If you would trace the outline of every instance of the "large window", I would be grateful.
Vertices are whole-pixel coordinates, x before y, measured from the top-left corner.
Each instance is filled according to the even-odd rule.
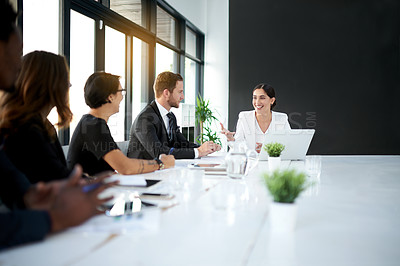
[[[125,100],[121,102],[119,113],[111,116],[108,123],[113,136],[116,141],[128,140],[130,127],[139,112],[150,102],[154,99],[153,85],[156,75],[163,71],[172,71],[180,74],[184,77],[185,93],[186,97],[182,107],[175,111],[180,112],[178,122],[182,124],[184,132],[192,132],[188,135],[193,141],[195,96],[202,91],[202,68],[204,64],[202,56],[204,44],[199,46],[199,40],[204,40],[203,34],[194,26],[163,0],[112,0],[102,1],[94,0],[90,1],[72,0],[42,0],[38,6],[37,1],[22,0],[22,5],[17,7],[23,15],[23,30],[24,54],[34,50],[46,50],[51,52],[65,55],[70,67],[70,81],[72,85],[69,92],[70,106],[74,116],[69,128],[62,130],[61,144],[68,144],[77,124],[83,115],[87,113],[89,109],[84,100],[84,86],[88,77],[95,71],[104,71],[121,76],[120,83],[127,91]],[[58,118],[55,108],[49,115],[50,121],[55,124]]]
[[[23,53],[26,54],[35,50],[43,50],[58,54],[59,50],[59,1],[49,0],[41,0],[39,5],[37,1],[25,0],[23,2],[23,43]],[[43,8],[45,5],[46,9]]]
[[[51,52],[57,54],[59,53],[59,2],[51,0],[43,0],[41,3],[47,7],[45,11],[42,7],[42,5],[37,5],[36,1],[24,0],[23,3],[24,11],[22,16],[23,18],[23,54],[26,54],[36,50],[41,50]],[[56,124],[58,120],[58,116],[56,108],[53,108],[48,116],[49,121],[54,124]]]
[[[126,18],[139,25],[146,26],[146,20],[144,15],[143,17],[142,6],[142,0],[110,0],[110,8],[114,11],[118,13]]]
[[[73,113],[73,119],[70,125],[70,137],[71,137],[79,121],[84,114],[88,113],[89,109],[84,100],[84,86],[88,77],[94,72],[95,52],[95,22],[94,20],[79,13],[73,10],[70,11],[71,18],[70,50],[70,80],[71,84],[69,96],[70,98],[70,107]]]
[[[105,72],[120,76],[120,82],[123,89],[126,85],[125,80],[125,60],[126,56],[125,47],[125,34],[106,26],[105,31]],[[125,126],[125,101],[123,100],[120,105],[120,108],[118,113],[111,116],[108,122],[109,127],[115,141],[123,141],[125,132],[124,130]]]
[[[157,75],[162,72],[167,71],[177,72],[178,68],[177,66],[178,58],[178,54],[176,53],[172,50],[160,44],[156,44],[156,75]]]

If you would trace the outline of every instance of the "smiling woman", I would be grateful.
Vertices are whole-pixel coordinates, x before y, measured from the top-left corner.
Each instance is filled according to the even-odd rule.
[[[264,135],[271,131],[285,130],[290,129],[290,127],[287,114],[272,111],[276,104],[275,89],[271,86],[262,82],[253,89],[253,98],[252,102],[254,109],[253,111],[243,111],[239,113],[239,117],[236,128],[236,132],[231,132],[228,130],[221,124],[222,133],[227,137],[228,141],[245,141],[249,149],[254,149],[258,152],[260,152],[262,143],[264,138]]]
[[[123,99],[125,90],[121,87],[118,76],[103,72],[96,72],[90,76],[86,82],[84,89],[85,101],[90,108],[89,114],[83,116],[77,126],[72,137],[68,152],[68,165],[71,169],[77,163],[81,165],[84,172],[90,175],[94,175],[103,171],[117,171],[121,174],[134,174],[150,172],[160,169],[174,166],[174,160],[173,156],[161,156],[161,164],[154,160],[146,160],[130,159],[123,154],[112,136],[108,123],[110,116],[119,112],[120,106]]]

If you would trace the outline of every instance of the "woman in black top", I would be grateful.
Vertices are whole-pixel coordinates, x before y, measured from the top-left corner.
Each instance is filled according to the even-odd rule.
[[[24,56],[21,71],[17,80],[15,91],[7,94],[2,97],[0,105],[0,133],[4,140],[4,149],[8,157],[17,168],[26,175],[31,183],[66,178],[70,173],[67,167],[65,158],[54,127],[47,118],[52,108],[56,106],[60,121],[56,125],[60,127],[67,125],[73,116],[69,108],[68,92],[69,88],[69,72],[65,57],[42,51],[35,51]]]
[[[159,169],[174,167],[175,161],[173,156],[164,154],[154,160],[149,160],[131,159],[124,155],[118,147],[113,138],[107,123],[110,116],[119,112],[119,106],[123,98],[124,89],[122,89],[118,76],[103,72],[96,72],[90,76],[86,82],[84,89],[85,102],[90,108],[89,114],[83,115],[73,134],[69,148],[68,155],[68,165],[71,167],[76,164],[80,164],[83,168],[84,172],[91,175],[107,170],[115,170],[119,173],[125,175],[146,173],[155,171]]]

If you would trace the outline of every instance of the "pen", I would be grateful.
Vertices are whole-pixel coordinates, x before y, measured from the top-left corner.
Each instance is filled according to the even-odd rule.
[[[101,186],[103,184],[101,183],[93,183],[95,184],[91,184],[84,186],[83,185],[82,191],[86,193],[95,189]]]
[[[168,155],[171,155],[174,150],[174,148],[171,148],[169,151]]]

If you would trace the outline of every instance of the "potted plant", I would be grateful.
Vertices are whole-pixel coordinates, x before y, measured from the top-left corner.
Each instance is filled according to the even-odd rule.
[[[197,98],[197,102],[195,114],[196,116],[196,123],[198,123],[200,127],[200,134],[197,141],[201,144],[205,142],[206,141],[212,141],[216,143],[221,145],[221,142],[219,138],[216,133],[217,132],[212,131],[211,126],[213,121],[217,121],[218,120],[213,114],[213,112],[209,106],[209,101],[204,99],[199,95]]]
[[[264,145],[264,149],[268,154],[269,155],[268,160],[269,170],[272,171],[279,168],[281,162],[281,158],[280,156],[285,147],[283,144],[275,142],[276,143],[269,143]]]
[[[295,201],[299,194],[307,188],[306,179],[306,174],[293,170],[286,170],[282,171],[276,170],[272,172],[265,173],[263,177],[267,188],[273,198],[273,202],[271,204],[269,218],[270,216],[270,226],[275,231],[292,231],[296,225],[297,207]]]

